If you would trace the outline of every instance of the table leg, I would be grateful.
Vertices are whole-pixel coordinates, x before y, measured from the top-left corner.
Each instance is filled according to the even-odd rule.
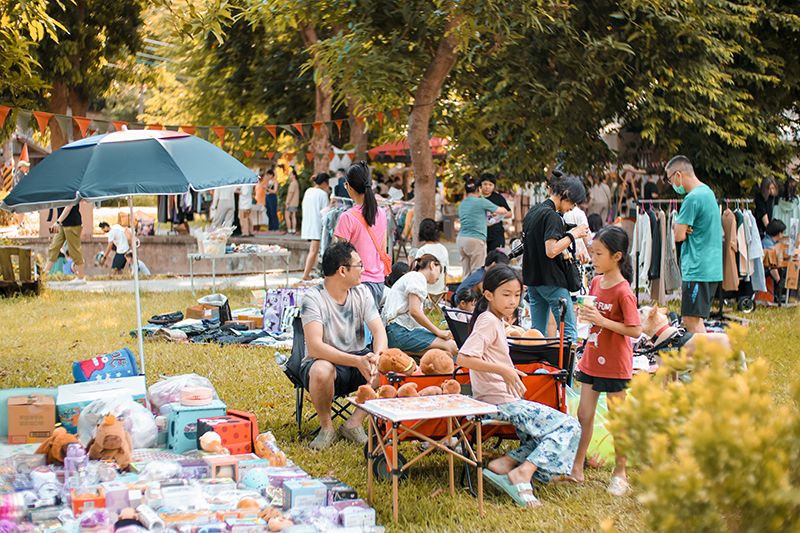
[[[216,295],[215,275],[215,270],[216,260],[212,258],[211,260],[212,262],[212,293]]]
[[[482,457],[482,427],[480,418],[476,418],[475,422],[477,439],[477,462],[478,466],[477,471],[478,496],[479,506],[479,514],[482,519],[484,515],[483,494],[483,479],[482,472],[483,468]]]
[[[263,275],[265,292],[267,289],[267,279],[266,270],[265,266],[266,258],[265,256],[262,256],[262,269]]]
[[[455,496],[454,470],[454,456],[448,452],[449,482],[450,480],[450,492],[452,496]],[[447,432],[449,435],[452,431],[452,427],[453,419],[449,417],[447,419]],[[448,446],[451,443],[447,443]]]
[[[373,491],[373,427],[374,419],[371,413],[368,417],[368,456],[367,460],[368,480],[368,492],[367,503],[372,505]]]
[[[193,283],[193,269],[194,259],[190,259],[190,278],[191,290],[194,295],[195,291]]]
[[[399,516],[398,487],[398,451],[397,430],[397,426],[394,422],[392,425],[392,462],[391,466],[392,470],[393,490],[393,514],[394,522],[397,523]]]
[[[290,286],[289,281],[289,274],[288,269],[289,271],[290,257],[288,256],[285,257],[286,266],[285,271],[286,285],[284,285],[288,288]]]

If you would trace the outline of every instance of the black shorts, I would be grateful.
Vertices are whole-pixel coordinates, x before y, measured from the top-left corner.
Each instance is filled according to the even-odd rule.
[[[627,389],[627,385],[630,380],[624,379],[593,377],[577,370],[575,377],[576,381],[592,386],[592,390],[596,392],[615,393],[623,391]]]
[[[338,365],[334,365],[336,370],[334,386],[334,396],[344,396],[357,390],[359,386],[367,384],[366,380],[357,368]],[[311,367],[319,360],[314,360],[301,365],[300,372],[304,388],[309,391],[309,375]]]
[[[718,282],[710,282],[682,281],[682,292],[681,315],[691,317],[708,318],[710,315],[712,301],[717,290]]]
[[[127,261],[124,254],[115,253],[112,263],[111,268],[117,270],[123,270],[127,263]]]

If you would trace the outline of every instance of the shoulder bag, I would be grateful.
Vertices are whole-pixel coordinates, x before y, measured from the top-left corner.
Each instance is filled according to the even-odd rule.
[[[390,274],[392,270],[392,259],[379,244],[374,234],[361,213],[353,209],[349,211],[363,224],[371,238],[378,253],[380,258],[384,265],[384,274],[385,276]]]

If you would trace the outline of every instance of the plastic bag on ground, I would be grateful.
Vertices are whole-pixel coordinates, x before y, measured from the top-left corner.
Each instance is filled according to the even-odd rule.
[[[148,388],[147,397],[153,411],[158,413],[163,405],[174,403],[180,403],[181,398],[180,391],[185,387],[203,387],[212,389],[212,400],[219,400],[219,397],[211,381],[204,377],[193,373],[168,377],[155,383]]]
[[[121,394],[117,396],[97,399],[81,411],[78,421],[78,437],[85,446],[96,433],[97,424],[108,414],[112,414],[122,421],[124,429],[130,434],[134,449],[149,448],[156,444],[158,436],[158,430],[154,415],[143,405],[134,401],[130,394]]]

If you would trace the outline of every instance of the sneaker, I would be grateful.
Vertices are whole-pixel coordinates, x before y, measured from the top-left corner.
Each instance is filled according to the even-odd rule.
[[[336,439],[336,433],[333,431],[324,429],[320,429],[320,430],[316,437],[309,445],[312,450],[319,451],[324,449],[330,446]]]
[[[87,284],[85,278],[75,278],[70,281],[66,283],[72,285],[83,285]]]
[[[340,426],[338,429],[338,434],[346,440],[361,446],[365,445],[368,441],[368,437],[362,426],[358,426],[354,428],[347,428],[344,426]]]

